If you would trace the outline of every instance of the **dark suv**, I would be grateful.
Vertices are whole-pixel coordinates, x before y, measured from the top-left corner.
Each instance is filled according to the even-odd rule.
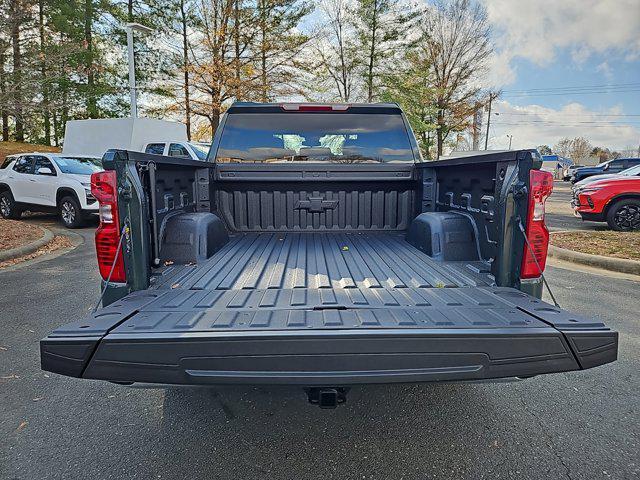
[[[601,174],[612,174],[619,173],[626,169],[640,164],[640,158],[619,158],[617,159],[611,160],[592,167],[582,167],[577,169],[571,178],[571,182],[575,183],[588,177]]]

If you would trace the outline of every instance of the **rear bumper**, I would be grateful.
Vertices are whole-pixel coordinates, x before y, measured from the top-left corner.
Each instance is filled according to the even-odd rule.
[[[493,331],[482,329],[394,330],[309,332],[250,335],[229,332],[217,335],[192,333],[179,335],[157,334],[152,336],[118,335],[102,340],[96,337],[72,338],[49,337],[41,341],[42,369],[69,376],[127,383],[136,382],[190,385],[237,384],[274,384],[307,386],[456,381],[529,376],[589,368],[616,360],[618,337],[616,332],[606,330],[561,332],[550,327],[524,330],[506,328]]]

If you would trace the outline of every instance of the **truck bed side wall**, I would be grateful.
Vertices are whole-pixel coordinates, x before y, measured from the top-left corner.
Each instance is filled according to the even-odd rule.
[[[525,151],[501,152],[480,157],[471,157],[423,163],[417,166],[421,177],[420,199],[422,212],[437,211],[454,211],[468,216],[473,219],[483,259],[492,261],[492,272],[499,286],[519,286],[519,274],[524,245],[524,240],[518,228],[519,219],[526,223],[527,207],[527,189],[529,182],[529,171],[535,165],[531,152]]]
[[[164,227],[169,219],[177,214],[201,211],[210,212],[210,170],[214,166],[207,163],[120,150],[109,150],[103,158],[104,169],[116,171],[118,180],[118,207],[120,215],[121,229],[128,223],[123,249],[127,276],[127,291],[120,289],[118,295],[107,297],[110,303],[129,291],[148,289],[151,267],[159,256],[159,251]]]

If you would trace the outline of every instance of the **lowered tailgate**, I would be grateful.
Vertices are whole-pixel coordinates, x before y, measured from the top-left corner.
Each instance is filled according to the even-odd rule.
[[[348,385],[352,384],[468,380],[527,376],[588,368],[616,360],[618,335],[600,322],[574,315],[511,288],[482,286],[451,288],[358,288],[207,290],[160,289],[135,292],[82,321],[63,326],[41,341],[42,369],[70,376],[114,381],[183,384],[233,384]]]

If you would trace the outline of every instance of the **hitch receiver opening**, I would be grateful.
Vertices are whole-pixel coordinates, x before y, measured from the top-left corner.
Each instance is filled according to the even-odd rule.
[[[324,409],[335,409],[338,405],[346,402],[346,396],[349,390],[348,388],[336,387],[310,387],[304,389],[307,394],[309,403],[316,405]]]

